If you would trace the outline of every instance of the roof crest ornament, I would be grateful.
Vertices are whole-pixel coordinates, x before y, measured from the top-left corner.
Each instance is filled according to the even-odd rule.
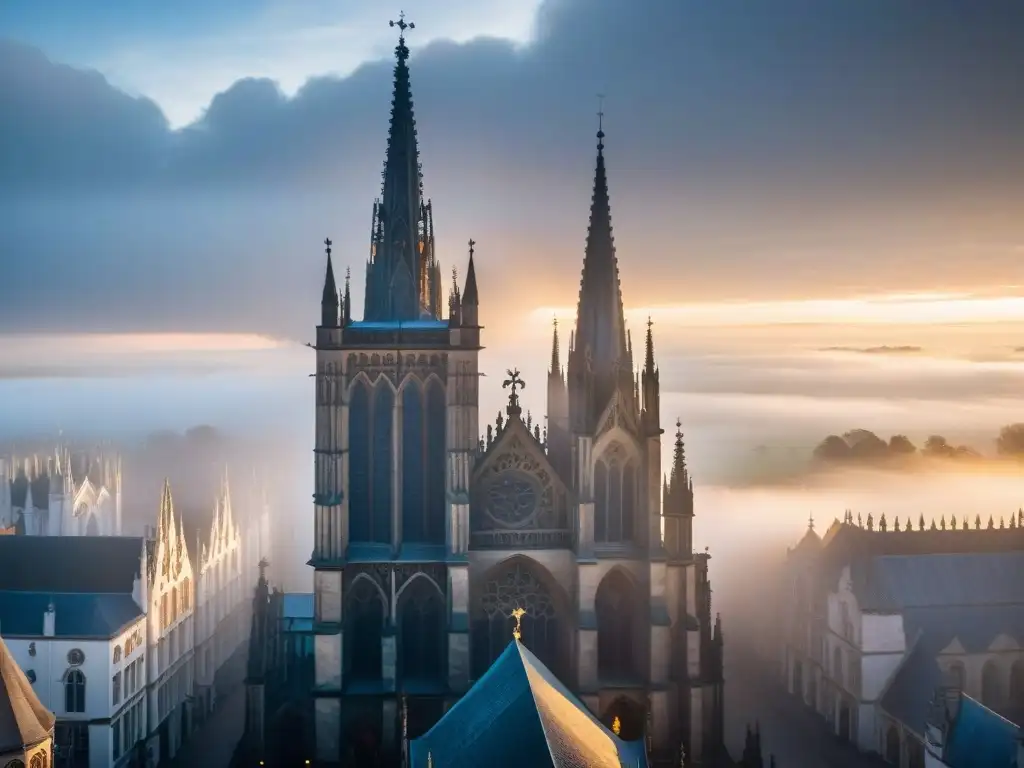
[[[521,641],[522,634],[521,633],[521,618],[525,615],[526,611],[521,606],[517,606],[509,616],[515,620],[515,625],[513,631],[513,637],[515,641]]]
[[[504,381],[502,385],[502,389],[510,389],[509,402],[507,410],[509,416],[518,415],[521,411],[517,390],[525,389],[525,383],[520,374],[519,369],[508,369],[507,374],[509,378]]]
[[[399,19],[397,22],[393,20],[389,21],[389,26],[393,28],[398,27],[400,31],[400,36],[396,50],[398,57],[401,61],[405,61],[408,57],[409,51],[406,45],[404,36],[407,29],[415,29],[415,24],[411,22],[405,22],[405,12],[400,10]]]

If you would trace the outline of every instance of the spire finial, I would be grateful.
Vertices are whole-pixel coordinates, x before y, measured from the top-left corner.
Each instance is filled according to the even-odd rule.
[[[469,253],[470,259],[474,254],[474,250],[476,243],[471,237],[468,242]]]
[[[681,427],[681,419],[677,417],[676,426],[677,429],[676,434],[677,441],[681,441],[683,437]]]
[[[812,512],[809,516],[808,521],[808,530],[813,531],[814,529],[814,517]]]
[[[400,41],[404,39],[404,34],[406,29],[415,29],[415,23],[405,21],[405,15],[404,11],[400,11],[399,18],[397,22],[393,20],[389,21],[389,26],[393,28],[397,26],[400,30]]]
[[[510,369],[506,371],[509,378],[504,381],[502,385],[502,389],[510,389],[509,404],[507,411],[509,416],[517,415],[521,412],[518,395],[517,391],[525,388],[525,383],[522,378],[518,369]]]
[[[329,259],[331,255],[331,251],[332,241],[328,236],[324,241],[326,253]]]
[[[526,611],[519,606],[518,606],[512,611],[511,616],[515,621],[515,625],[513,631],[513,636],[514,640],[519,641],[521,640],[521,618],[525,615]]]
[[[603,119],[604,115],[603,108],[603,103],[606,96],[602,93],[598,93],[597,96],[599,109],[598,110],[597,115],[599,119],[599,129],[597,133],[597,137],[599,140],[598,148],[603,150],[603,140],[604,136],[603,127]]]

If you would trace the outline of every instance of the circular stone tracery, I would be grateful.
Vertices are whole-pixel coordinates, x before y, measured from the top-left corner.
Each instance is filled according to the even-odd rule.
[[[490,517],[499,524],[511,527],[521,527],[527,525],[533,519],[537,512],[541,491],[536,481],[525,473],[512,471],[499,474],[488,484],[486,491],[486,510]]]

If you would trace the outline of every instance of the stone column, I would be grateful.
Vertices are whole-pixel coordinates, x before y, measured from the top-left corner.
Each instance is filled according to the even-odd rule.
[[[578,566],[578,597],[577,601],[579,613],[577,637],[577,676],[579,690],[583,693],[595,693],[599,690],[598,669],[598,639],[595,603],[596,594],[600,579],[600,573],[596,561],[587,562],[579,561]]]
[[[393,557],[398,557],[403,539],[402,526],[402,456],[403,408],[401,400],[401,391],[395,393],[393,412],[392,433],[392,543]]]
[[[471,672],[470,668],[469,603],[469,572],[468,565],[450,565],[448,566],[449,582],[448,586],[451,606],[451,614],[449,618],[448,649],[448,684],[453,692],[462,693],[468,690]]]

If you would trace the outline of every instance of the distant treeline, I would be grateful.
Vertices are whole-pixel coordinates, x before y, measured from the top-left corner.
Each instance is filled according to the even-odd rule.
[[[842,435],[829,435],[812,452],[816,460],[829,463],[864,463],[869,464],[905,460],[917,457],[941,459],[970,460],[983,459],[983,454],[972,446],[951,444],[943,435],[930,435],[919,448],[906,435],[893,435],[887,440],[866,429],[854,429]],[[1016,423],[1003,427],[995,440],[996,452],[1003,457],[1024,458],[1024,423]]]

